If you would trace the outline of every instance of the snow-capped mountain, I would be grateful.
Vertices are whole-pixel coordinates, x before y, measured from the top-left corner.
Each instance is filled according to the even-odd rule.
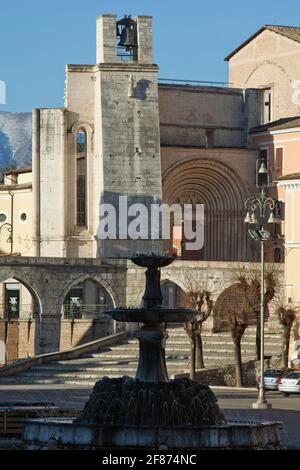
[[[31,113],[20,113],[0,112],[0,169],[6,168],[9,166],[14,165],[19,168],[31,166],[32,150],[31,141],[32,121],[32,117]]]

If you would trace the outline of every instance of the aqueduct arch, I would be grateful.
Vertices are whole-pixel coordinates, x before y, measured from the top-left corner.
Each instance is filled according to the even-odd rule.
[[[8,357],[24,357],[39,354],[41,349],[40,320],[43,313],[43,306],[42,297],[37,283],[28,281],[15,270],[0,270],[0,283],[1,293],[0,306],[1,310],[0,317],[3,322],[5,333],[1,339],[2,357],[5,357],[5,364]],[[27,341],[21,340],[25,336]]]

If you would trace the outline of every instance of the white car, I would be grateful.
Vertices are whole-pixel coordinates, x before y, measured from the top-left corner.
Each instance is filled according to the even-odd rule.
[[[285,396],[289,396],[290,394],[295,393],[300,394],[300,371],[298,372],[292,372],[288,373],[285,377],[279,379],[278,382],[278,388],[281,393]]]

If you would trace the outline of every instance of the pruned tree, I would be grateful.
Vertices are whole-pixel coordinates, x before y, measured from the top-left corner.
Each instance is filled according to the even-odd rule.
[[[248,305],[249,319],[249,324],[252,316],[255,318],[256,326],[256,360],[259,361],[261,352],[261,324],[260,320],[261,300],[261,290],[260,273],[251,262],[250,267],[246,268],[243,266],[238,266],[233,275],[233,280],[234,280],[242,285],[245,298]],[[277,296],[279,289],[279,273],[277,265],[271,264],[273,265],[267,265],[265,269],[265,280],[264,303],[264,314],[266,317],[269,303]]]
[[[186,295],[184,301],[184,306],[197,310],[198,314],[190,321],[185,323],[184,327],[191,344],[190,376],[193,381],[195,377],[195,369],[205,368],[203,355],[202,332],[203,323],[211,316],[213,310],[214,302],[212,299],[212,293],[203,287],[199,286],[199,289],[190,289]]]
[[[239,290],[242,295],[243,300],[242,304],[233,306],[225,311],[225,314],[227,322],[227,327],[233,341],[235,362],[236,370],[236,387],[242,387],[243,385],[242,355],[241,350],[241,345],[242,337],[245,331],[249,325],[249,312],[251,308],[250,304],[249,304],[246,292],[247,286],[241,283],[237,285],[237,289]]]
[[[276,308],[276,312],[280,323],[283,327],[282,344],[282,367],[288,367],[289,351],[290,343],[291,332],[293,324],[296,319],[297,312],[297,308],[291,304],[286,304],[280,300]]]

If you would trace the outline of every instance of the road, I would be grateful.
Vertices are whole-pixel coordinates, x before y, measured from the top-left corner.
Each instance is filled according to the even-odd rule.
[[[220,387],[211,387],[218,400],[218,404],[228,420],[248,422],[259,421],[278,421],[283,422],[281,436],[283,446],[289,449],[300,449],[300,395],[287,397],[283,397],[277,392],[267,392],[267,400],[272,403],[273,408],[268,410],[256,410],[252,409],[252,404],[256,401],[258,393],[256,389],[239,389]],[[52,402],[64,409],[79,410],[83,408],[91,392],[91,388],[82,388],[77,386],[55,385],[50,385],[4,386],[0,386],[0,402],[24,401],[43,401]]]
[[[300,449],[300,395],[295,395],[288,397],[282,397],[279,392],[275,392],[271,391],[266,393],[266,398],[272,405],[272,409],[266,410],[258,410],[252,409],[252,404],[257,400],[258,392],[254,389],[241,390],[218,388],[212,388],[218,400],[218,404],[224,413],[227,419],[247,422],[256,421],[278,421],[282,422],[281,440],[283,446],[289,449]]]

